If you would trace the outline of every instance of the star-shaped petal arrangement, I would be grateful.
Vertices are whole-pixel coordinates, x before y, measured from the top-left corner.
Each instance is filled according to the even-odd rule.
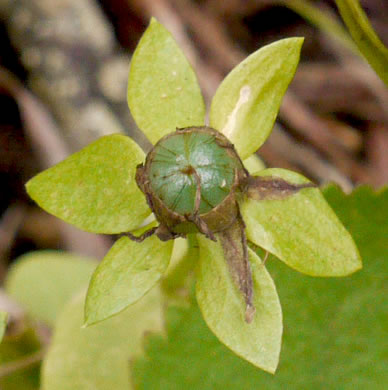
[[[97,268],[90,283],[85,305],[85,324],[90,325],[115,315],[144,296],[164,275],[170,262],[176,237],[188,237],[188,250],[182,261],[195,262],[197,299],[206,323],[218,338],[233,351],[253,364],[271,373],[275,372],[279,359],[282,330],[281,308],[274,283],[263,263],[248,245],[256,245],[273,254],[294,269],[312,276],[344,276],[361,269],[361,260],[353,240],[324,199],[318,188],[302,175],[282,169],[263,169],[253,174],[246,168],[252,166],[252,154],[265,142],[271,131],[283,96],[294,75],[299,59],[303,38],[284,39],[261,48],[232,70],[219,87],[212,101],[209,117],[210,125],[205,124],[205,106],[195,74],[171,34],[153,18],[132,58],[128,87],[128,103],[135,121],[154,146],[147,156],[133,140],[121,134],[114,134],[103,137],[58,164],[39,174],[27,183],[28,194],[46,211],[86,231],[109,234],[122,234]],[[157,220],[142,228],[152,211]]]

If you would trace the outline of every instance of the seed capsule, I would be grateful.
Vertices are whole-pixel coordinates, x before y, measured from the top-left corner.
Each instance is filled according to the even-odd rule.
[[[232,144],[220,132],[208,127],[193,127],[181,129],[162,138],[147,155],[145,165],[138,167],[136,179],[141,190],[145,193],[147,200],[157,219],[172,235],[189,233],[199,231],[213,238],[212,234],[225,229],[233,223],[237,215],[236,194],[240,184],[247,174]]]

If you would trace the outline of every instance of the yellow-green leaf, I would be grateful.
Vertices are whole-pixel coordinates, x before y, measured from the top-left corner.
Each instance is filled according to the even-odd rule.
[[[352,238],[325,200],[318,188],[305,188],[283,199],[269,200],[263,200],[245,199],[241,205],[241,210],[247,229],[247,236],[250,241],[275,255],[291,267],[303,273],[313,276],[344,276],[359,270],[362,266],[360,256]],[[267,169],[260,172],[257,176],[271,176],[283,179],[294,184],[301,184],[310,182],[305,178],[296,173],[282,169]]]
[[[72,224],[83,230],[98,233],[115,233],[126,232],[138,227],[144,219],[150,212],[145,200],[144,196],[137,186],[135,179],[136,166],[144,160],[144,153],[136,143],[128,137],[117,134],[102,137],[58,164],[44,171],[33,178],[26,185],[28,194],[41,207],[48,212],[67,222]]]
[[[85,288],[97,264],[95,261],[69,253],[56,251],[35,251],[22,256],[15,261],[9,271],[5,284],[6,292],[21,305],[26,312],[33,318],[42,321],[51,326],[53,326],[57,316],[69,299],[82,288]]]
[[[128,90],[128,102],[130,110],[137,124],[152,143],[156,143],[161,137],[180,128],[203,125],[205,117],[205,107],[202,95],[194,72],[184,55],[169,32],[159,23],[153,19],[141,39],[132,58],[129,75]]]
[[[271,277],[256,254],[249,249],[249,258],[251,265],[253,281],[253,301],[256,311],[251,323],[245,322],[245,304],[243,296],[233,281],[220,244],[199,236],[200,254],[200,262],[196,287],[197,300],[206,323],[219,340],[235,353],[258,367],[271,373],[275,372],[278,362],[281,344],[282,326],[281,308],[275,286]]]
[[[303,38],[287,38],[266,46],[252,54],[229,73],[216,92],[211,105],[210,118],[210,125],[225,134],[235,146],[241,158],[246,159],[262,145],[271,132],[284,94],[295,73],[299,59]]]
[[[141,298],[157,283],[165,271],[169,263],[173,247],[173,241],[161,242],[155,235],[140,243],[135,242],[126,237],[120,238],[113,246],[93,274],[88,290],[85,307],[85,324],[90,325],[108,318],[120,312]]]
[[[132,389],[129,367],[129,360],[142,352],[142,337],[146,331],[160,331],[163,323],[161,299],[159,289],[154,289],[142,300],[117,316],[95,326],[82,329],[84,298],[84,294],[78,296],[65,306],[57,321],[53,337],[43,364],[42,375],[42,389],[47,390],[128,390]]]

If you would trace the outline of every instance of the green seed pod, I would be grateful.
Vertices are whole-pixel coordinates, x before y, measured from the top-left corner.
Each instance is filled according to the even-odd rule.
[[[136,178],[139,187],[145,194],[149,204],[159,222],[172,234],[184,234],[199,231],[213,238],[211,234],[225,229],[233,223],[237,215],[236,192],[247,174],[232,144],[220,132],[208,127],[193,127],[181,129],[162,138],[147,155],[145,164],[138,167]]]

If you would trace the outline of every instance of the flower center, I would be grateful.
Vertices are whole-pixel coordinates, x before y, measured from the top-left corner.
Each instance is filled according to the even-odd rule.
[[[187,215],[194,212],[199,189],[200,189],[200,197],[199,214],[205,214],[221,203],[230,192],[235,180],[235,171],[239,163],[227,147],[220,144],[216,133],[206,131],[202,128],[191,128],[186,130],[179,130],[161,139],[155,146],[150,155],[148,176],[152,190],[167,207],[181,215]]]

